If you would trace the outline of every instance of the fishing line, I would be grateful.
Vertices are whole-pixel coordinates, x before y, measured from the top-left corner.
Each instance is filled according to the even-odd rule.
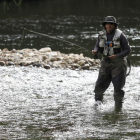
[[[81,50],[88,53],[89,57],[90,56],[89,51],[91,54],[91,51],[87,49],[86,48],[71,42],[64,40],[63,39],[58,37],[52,36],[45,34],[33,31],[26,28],[24,28],[23,31],[23,37],[20,45],[19,48],[19,50],[24,40],[25,36],[25,30],[26,30],[33,33],[40,35],[45,36],[52,39],[58,40],[72,46],[75,50]],[[89,61],[87,59],[88,64],[91,65]],[[73,46],[76,46],[80,48],[76,48]]]
[[[63,39],[58,37],[52,36],[45,34],[33,31],[26,28],[24,28],[23,33],[23,37],[21,43],[19,47],[20,48],[22,44],[25,37],[25,30],[26,30],[33,33],[40,35],[45,36],[52,39],[58,40],[65,43],[70,45],[76,50],[83,50],[85,52],[89,53],[90,52],[91,54],[91,51],[87,49],[86,48],[71,42],[64,40]],[[76,46],[80,48],[76,48],[73,46]]]

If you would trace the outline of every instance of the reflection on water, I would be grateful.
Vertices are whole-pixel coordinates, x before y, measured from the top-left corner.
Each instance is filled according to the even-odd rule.
[[[140,68],[133,68],[132,71],[131,76],[128,77],[127,82],[125,88],[126,93],[122,112],[116,114],[114,111],[113,88],[112,84],[106,92],[104,98],[104,102],[98,111],[94,111],[94,95],[93,91],[94,85],[99,71],[83,71],[63,70],[59,70],[55,69],[47,70],[40,68],[18,67],[1,67],[0,78],[0,108],[1,112],[0,117],[0,127],[1,131],[0,136],[1,139],[51,139],[59,140],[62,139],[71,139],[69,140],[78,139],[82,140],[97,139],[140,139],[139,118],[140,118],[139,89],[140,80],[139,78]],[[136,72],[139,75],[135,75]]]

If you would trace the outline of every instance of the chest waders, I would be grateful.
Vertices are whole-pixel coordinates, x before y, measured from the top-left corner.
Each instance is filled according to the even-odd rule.
[[[124,95],[124,91],[122,90],[125,84],[126,74],[126,58],[118,58],[118,57],[114,60],[110,60],[106,58],[111,55],[118,54],[115,52],[121,52],[120,37],[120,36],[122,32],[118,29],[116,29],[113,39],[111,41],[107,41],[107,37],[105,33],[106,32],[100,32],[99,36],[100,40],[99,45],[101,48],[104,48],[103,55],[101,62],[101,66],[99,72],[98,78],[96,82],[94,91],[95,93],[95,100],[98,101],[103,101],[103,95],[106,90],[109,86],[112,81],[114,88],[114,95],[115,105],[115,109],[121,109]]]

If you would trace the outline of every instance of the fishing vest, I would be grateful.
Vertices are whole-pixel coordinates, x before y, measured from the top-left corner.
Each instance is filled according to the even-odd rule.
[[[101,31],[99,34],[99,39],[100,39],[99,43],[99,47],[101,47],[103,49],[103,53],[105,56],[110,55],[108,56],[122,52],[121,51],[120,38],[120,34],[121,36],[122,31],[118,29],[116,29],[115,32],[114,36],[112,40],[113,41],[107,41],[106,31],[105,33],[105,31]]]

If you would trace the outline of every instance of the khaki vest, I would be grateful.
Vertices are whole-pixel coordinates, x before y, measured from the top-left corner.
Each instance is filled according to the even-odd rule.
[[[102,53],[106,56],[107,55],[113,55],[114,53],[114,49],[117,48],[121,48],[120,41],[120,36],[122,32],[121,30],[117,29],[115,30],[115,34],[112,41],[108,42],[107,43],[107,39],[106,32],[105,31],[101,31],[99,34],[99,40],[100,38],[99,47],[104,48],[104,52]],[[113,44],[112,46],[110,45]]]

